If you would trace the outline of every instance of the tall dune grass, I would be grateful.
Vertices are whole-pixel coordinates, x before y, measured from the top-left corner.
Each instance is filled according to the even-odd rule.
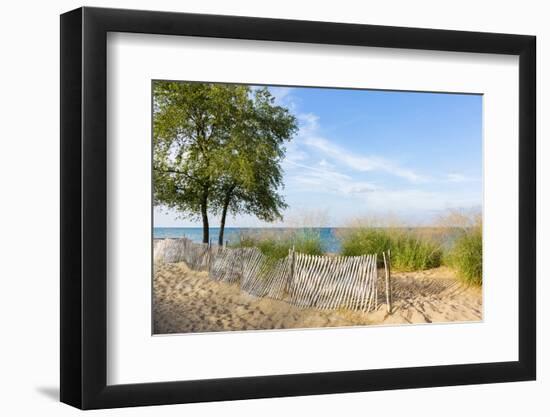
[[[444,264],[456,270],[460,279],[469,284],[482,285],[482,228],[481,215],[471,212],[455,211],[447,213],[428,226],[420,227],[408,227],[395,218],[390,217],[379,219],[373,218],[356,220],[337,232],[341,245],[341,256],[358,256],[368,254],[378,254],[379,261],[382,262],[381,252],[391,250],[392,269],[399,271],[416,271],[439,267]],[[257,247],[269,259],[274,260],[284,258],[292,247],[298,252],[313,255],[322,255],[324,252],[319,228],[324,220],[318,215],[312,220],[308,218],[306,223],[302,220],[291,228],[243,232],[239,241],[231,245],[235,247]]]
[[[455,227],[458,223],[459,229],[459,235],[450,249],[445,255],[444,261],[449,266],[457,270],[460,278],[467,284],[478,285],[482,285],[482,265],[483,261],[482,232],[482,221],[480,215],[461,215],[455,212],[446,221],[455,221]]]
[[[294,247],[295,251],[302,253],[313,255],[322,255],[323,251],[321,239],[319,230],[314,228],[300,228],[296,229],[289,229],[274,231],[263,231],[259,233],[250,232],[241,234],[239,241],[234,243],[232,246],[237,247],[256,247],[267,257],[273,259],[280,259],[287,256],[290,249]]]
[[[340,236],[342,247],[341,253],[345,256],[357,256],[365,254],[378,254],[380,260],[382,252],[391,250],[391,257],[392,267],[397,270],[404,271],[423,270],[440,266],[442,255],[441,247],[438,242],[402,227],[379,227],[362,225],[343,230]]]

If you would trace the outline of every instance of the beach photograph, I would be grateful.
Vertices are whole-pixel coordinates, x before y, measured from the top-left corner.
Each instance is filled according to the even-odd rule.
[[[171,80],[152,80],[152,219],[152,334],[157,335],[215,332],[477,322],[483,321],[483,176],[482,95],[473,94],[237,84]]]

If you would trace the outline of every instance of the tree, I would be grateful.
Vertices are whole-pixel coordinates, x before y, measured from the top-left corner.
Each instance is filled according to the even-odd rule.
[[[274,105],[274,98],[266,87],[254,91],[238,119],[225,148],[225,156],[217,189],[213,196],[213,208],[216,213],[221,214],[220,228],[218,243],[223,244],[226,219],[228,213],[236,214],[241,213],[252,214],[262,220],[270,222],[282,217],[281,211],[287,206],[278,190],[283,186],[282,179],[281,161],[285,154],[284,142],[290,140],[297,128],[295,117],[286,108]]]
[[[156,81],[154,85],[153,118],[153,138],[154,144],[153,157],[154,203],[178,210],[181,216],[191,218],[201,218],[203,226],[203,242],[208,244],[209,238],[208,204],[210,194],[217,180],[217,162],[220,158],[221,149],[227,140],[239,102],[246,99],[248,93],[245,87],[198,83],[187,83]]]
[[[284,141],[289,140],[296,129],[296,121],[286,108],[274,105],[274,99],[266,88],[251,91],[249,87],[243,86],[198,83],[154,82],[154,203],[175,209],[184,217],[202,219],[203,229],[203,242],[209,242],[209,211],[221,215],[219,243],[223,244],[226,214],[249,213],[269,222],[281,217],[281,212],[286,206],[278,191],[282,184],[281,160],[284,156]]]

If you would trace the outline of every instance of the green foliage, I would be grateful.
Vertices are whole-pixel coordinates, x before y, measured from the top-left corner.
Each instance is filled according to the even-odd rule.
[[[156,81],[153,85],[153,158],[154,204],[177,210],[181,216],[193,219],[203,219],[203,241],[208,242],[208,222],[209,198],[217,181],[219,162],[223,156],[223,145],[231,135],[231,129],[235,124],[236,116],[240,103],[247,100],[248,90],[239,86],[224,86],[212,84]]]
[[[323,255],[323,250],[319,230],[306,228],[295,229],[271,233],[266,232],[260,233],[242,233],[239,242],[234,243],[232,247],[256,247],[267,257],[271,259],[281,259],[287,256],[293,247],[296,252],[313,255]]]
[[[405,271],[422,270],[436,267],[441,265],[442,252],[440,246],[435,242],[428,238],[418,235],[411,231],[397,228],[365,227],[355,227],[346,230],[342,233],[341,238],[342,249],[341,254],[345,256],[357,256],[367,254],[378,254],[380,263],[382,261],[381,254],[385,251],[391,250],[391,257],[392,267],[397,270]]]
[[[446,263],[457,270],[461,279],[466,283],[476,285],[482,285],[482,228],[480,224],[463,230],[461,235],[455,241],[451,249],[444,259]]]
[[[205,239],[208,235],[208,216],[210,212],[221,215],[220,235],[219,239],[222,243],[226,214],[247,213],[266,221],[278,219],[286,205],[278,191],[282,186],[282,173],[280,163],[285,154],[284,144],[297,131],[296,118],[285,108],[275,105],[274,99],[266,88],[251,90],[249,86],[240,85],[155,81],[153,103],[154,171],[154,204],[176,209],[183,218],[202,219]]]

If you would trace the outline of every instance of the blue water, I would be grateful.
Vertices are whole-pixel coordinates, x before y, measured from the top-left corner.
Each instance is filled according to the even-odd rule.
[[[177,238],[186,237],[196,242],[202,242],[202,234],[203,232],[201,227],[170,228],[154,227],[153,234],[153,238]],[[231,243],[238,242],[241,233],[260,233],[264,231],[273,233],[284,232],[289,229],[281,228],[250,228],[226,227],[224,233],[224,241]],[[324,252],[336,253],[340,251],[340,243],[335,233],[337,229],[333,228],[319,228],[315,229],[320,235]],[[212,243],[218,243],[219,227],[212,227],[210,230],[210,238]]]

